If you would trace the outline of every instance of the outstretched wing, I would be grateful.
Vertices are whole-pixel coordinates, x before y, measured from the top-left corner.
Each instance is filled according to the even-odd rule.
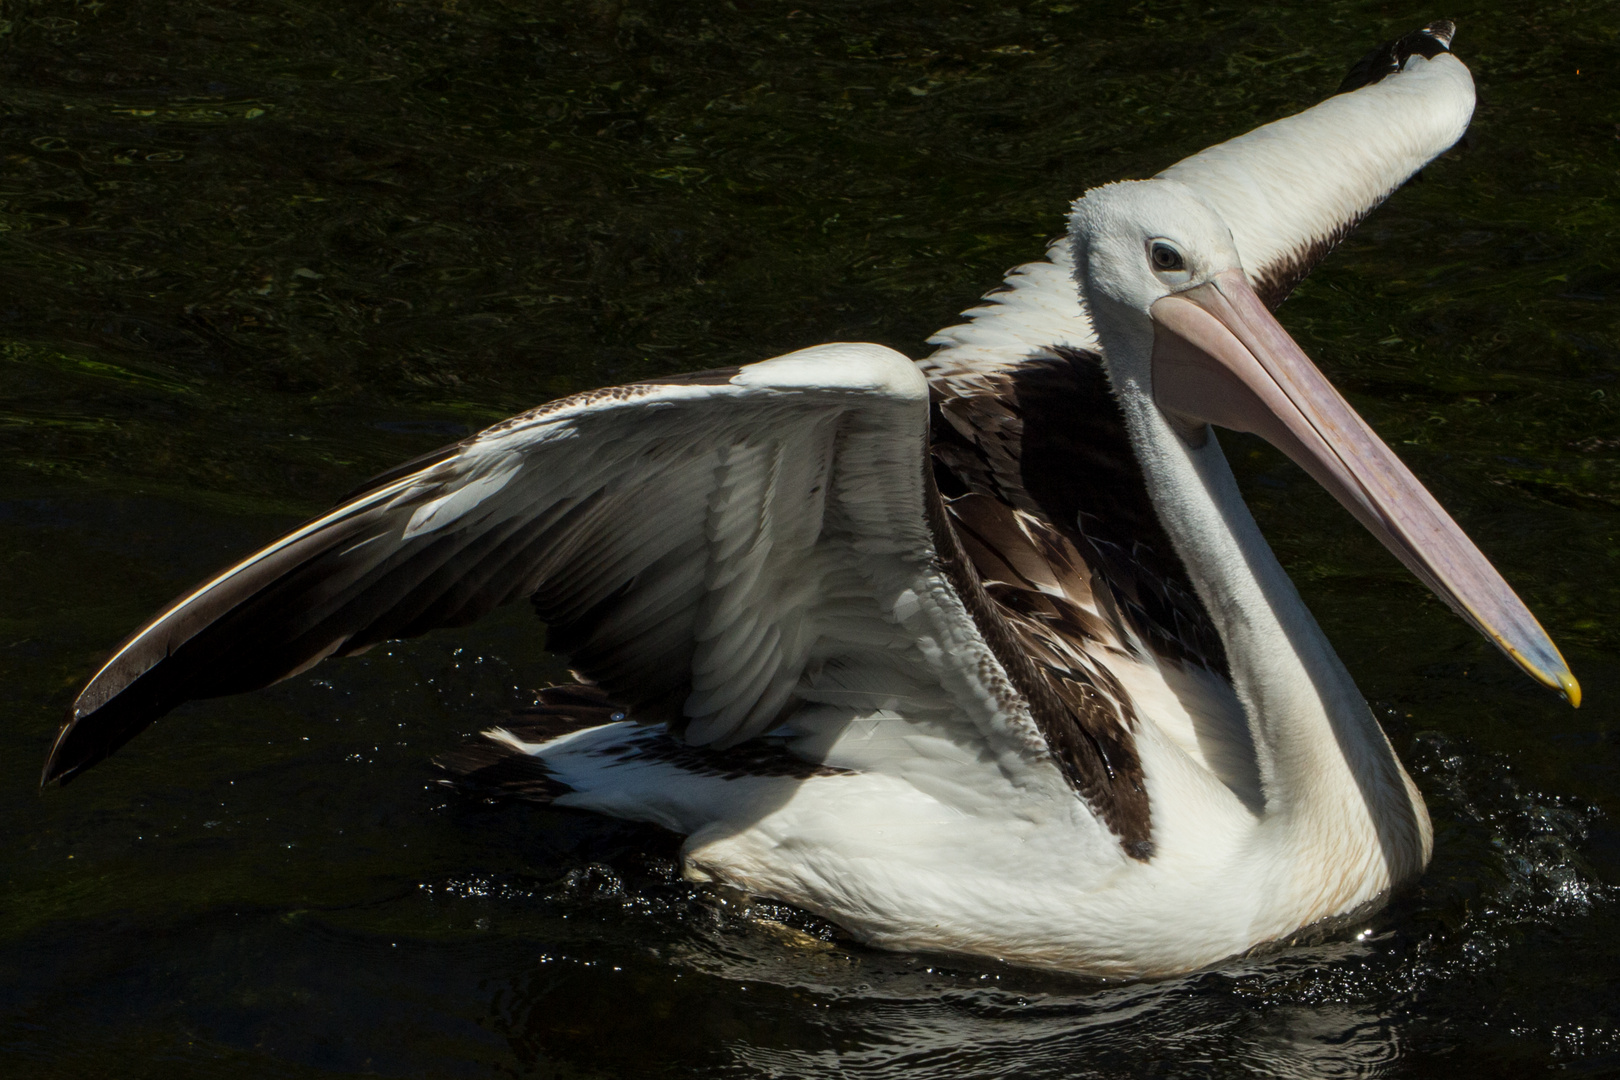
[[[783,711],[811,660],[826,662],[831,638],[881,635],[883,590],[934,558],[922,497],[928,409],[924,382],[909,359],[877,345],[827,345],[728,372],[595,391],[548,404],[379,477],[327,514],[289,533],[176,601],[127,640],[78,696],[46,767],[45,780],[67,779],[100,760],[183,700],[255,689],[304,670],[328,656],[354,654],[378,642],[469,623],[505,601],[530,595],[549,628],[549,644],[643,719],[671,722],[696,744],[730,745],[768,728]]]
[[[1121,652],[1226,677],[1226,657],[1212,621],[1160,523],[1101,365],[1100,345],[1082,304],[1069,242],[1062,238],[1049,246],[1046,259],[1017,267],[964,321],[933,336],[936,351],[922,362],[936,407],[932,453],[959,532],[999,614],[1097,742],[1105,759],[1114,745],[1108,736],[1133,728],[1133,702],[1108,675]],[[1436,22],[1377,50],[1357,64],[1337,94],[1315,107],[1191,156],[1158,175],[1190,186],[1228,222],[1249,280],[1270,305],[1277,306],[1317,262],[1402,182],[1462,136],[1475,101],[1468,69],[1448,53],[1453,25]]]
[[[1150,816],[1129,731],[1090,712],[1085,687],[1053,688],[1050,657],[1023,649],[968,561],[927,465],[929,406],[926,382],[912,361],[880,345],[825,345],[723,373],[601,390],[551,403],[383,475],[339,505],[182,597],[132,636],[82,690],[47,762],[44,780],[66,780],[99,761],[183,700],[251,690],[378,642],[472,621],[506,600],[529,596],[549,627],[549,644],[636,720],[666,723],[692,746],[727,748],[780,725],[810,754],[832,754],[853,768],[915,770],[919,745],[928,744],[948,763],[982,761],[991,774],[1078,792],[1135,857],[1150,854]]]
[[[1309,271],[1407,179],[1458,141],[1468,127],[1475,104],[1474,84],[1466,66],[1448,51],[1456,28],[1450,21],[1438,21],[1379,48],[1355,65],[1336,94],[1310,109],[1259,128],[1182,160],[1158,175],[1192,186],[1228,223],[1248,280],[1268,306],[1280,304]]]
[[[933,452],[943,469],[940,486],[947,494],[982,493],[1035,517],[1063,535],[1107,583],[1127,623],[1156,654],[1223,673],[1225,660],[1219,639],[1155,514],[1100,365],[1100,346],[1080,298],[1069,243],[1062,239],[1049,246],[1046,259],[1018,267],[961,322],[929,339],[938,349],[922,363],[937,405]],[[1229,223],[1247,277],[1269,305],[1278,305],[1316,263],[1402,182],[1461,137],[1472,113],[1474,94],[1469,70],[1448,51],[1455,26],[1442,20],[1381,47],[1355,65],[1338,93],[1310,109],[1197,153],[1158,174],[1192,188]]]
[[[1476,101],[1469,69],[1448,50],[1456,27],[1440,20],[1375,50],[1352,67],[1339,91],[1314,107],[1191,155],[1158,174],[1191,187],[1228,222],[1247,278],[1267,304],[1275,308],[1322,258],[1398,187],[1463,137]],[[939,331],[929,342],[940,348],[923,363],[933,384],[950,383],[958,394],[982,392],[982,377],[1023,363],[1029,357],[1054,357],[1054,350],[1097,351],[1097,340],[1079,298],[1069,241],[1061,237],[1049,246],[1045,259],[1015,267],[984,304],[964,312],[968,321]]]

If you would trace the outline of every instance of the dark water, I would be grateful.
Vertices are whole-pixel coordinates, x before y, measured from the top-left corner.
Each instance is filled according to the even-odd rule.
[[[1519,1076],[1548,1069],[1620,1075],[1619,713],[1620,385],[1619,8],[1602,1],[1430,9],[1398,1],[1291,5],[509,2],[16,2],[0,5],[0,816],[0,1074],[43,1077],[126,1076]],[[1318,100],[1368,45],[1442,15],[1455,18],[1482,100],[1468,141],[1393,198],[1282,310],[1283,321],[1515,582],[1564,649],[1588,694],[1578,713],[1530,684],[1449,614],[1290,464],[1257,443],[1226,440],[1258,516],[1424,788],[1439,830],[1436,862],[1419,886],[1354,933],[1164,982],[1123,986],[855,947],[798,914],[678,881],[667,835],[564,812],[476,805],[433,788],[427,760],[558,674],[526,612],[332,665],[258,695],[189,705],[72,788],[36,795],[34,781],[63,707],[109,646],[176,592],[387,466],[543,399],[595,385],[740,362],[831,339],[877,340],[909,352],[1059,229],[1066,200],[1097,182],[1152,173],[1186,153]]]

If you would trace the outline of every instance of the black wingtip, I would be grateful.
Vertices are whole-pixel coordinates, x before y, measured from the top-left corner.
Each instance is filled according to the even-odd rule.
[[[1456,31],[1456,24],[1453,20],[1442,19],[1432,21],[1420,29],[1381,45],[1367,54],[1350,69],[1336,93],[1347,93],[1375,83],[1404,69],[1411,56],[1417,55],[1430,59],[1449,51]]]
[[[1456,25],[1454,21],[1446,19],[1431,21],[1421,32],[1438,40],[1448,52],[1456,30]]]
[[[71,743],[77,722],[76,710],[70,709],[67,717],[60,728],[45,761],[39,783],[42,789],[54,783],[64,787],[76,774],[95,763],[78,760]]]
[[[47,757],[40,779],[41,788],[54,783],[63,786],[103,761],[189,697],[209,696],[207,688],[188,690],[178,682],[161,663],[109,694],[96,678],[75,699]]]
[[[151,724],[155,717],[144,717],[90,714],[84,718],[71,711],[61,728],[48,755],[40,779],[41,788],[51,785],[65,786],[82,773],[103,761]],[[127,709],[113,711],[128,713]]]

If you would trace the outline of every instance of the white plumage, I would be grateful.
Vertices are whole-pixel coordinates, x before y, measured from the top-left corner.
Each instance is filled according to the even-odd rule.
[[[47,764],[46,780],[75,776],[186,697],[248,689],[384,639],[467,622],[507,599],[530,596],[591,688],[554,695],[544,724],[492,732],[496,759],[529,764],[524,790],[560,804],[658,824],[687,835],[685,872],[810,908],[877,946],[960,951],[1119,977],[1182,972],[1375,902],[1427,864],[1432,836],[1421,798],[1253,522],[1205,420],[1261,431],[1316,473],[1398,553],[1444,570],[1424,577],[1535,674],[1577,699],[1579,689],[1534,621],[1463,537],[1430,551],[1405,528],[1401,501],[1417,481],[1378,457],[1376,485],[1358,454],[1376,442],[1266,313],[1363,214],[1464,132],[1474,103],[1468,70],[1449,54],[1450,24],[1436,24],[1375,54],[1359,89],[1186,159],[1153,180],[1099,188],[1075,203],[1069,236],[931,342],[939,349],[919,364],[879,345],[827,344],[731,371],[590,392],[528,412],[391,475],[177,601],[129,640],[87,685]]]

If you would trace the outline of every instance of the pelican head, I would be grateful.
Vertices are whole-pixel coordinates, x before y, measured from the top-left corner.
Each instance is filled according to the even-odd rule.
[[[1087,192],[1072,207],[1070,233],[1077,275],[1099,336],[1103,340],[1114,384],[1139,383],[1145,391],[1152,383],[1145,361],[1151,353],[1150,309],[1161,299],[1214,280],[1221,273],[1242,268],[1230,230],[1220,216],[1187,185],[1169,178],[1113,183]]]
[[[1112,386],[1128,416],[1158,413],[1164,424],[1137,425],[1137,439],[1150,429],[1173,434],[1189,453],[1218,453],[1207,433],[1209,424],[1259,434],[1304,468],[1438,596],[1491,640],[1532,677],[1579,705],[1580,687],[1549,637],[1519,598],[1428,491],[1338,393],[1265,306],[1246,277],[1229,224],[1192,185],[1163,177],[1094,188],[1073,205],[1070,230],[1077,276],[1103,350]]]

